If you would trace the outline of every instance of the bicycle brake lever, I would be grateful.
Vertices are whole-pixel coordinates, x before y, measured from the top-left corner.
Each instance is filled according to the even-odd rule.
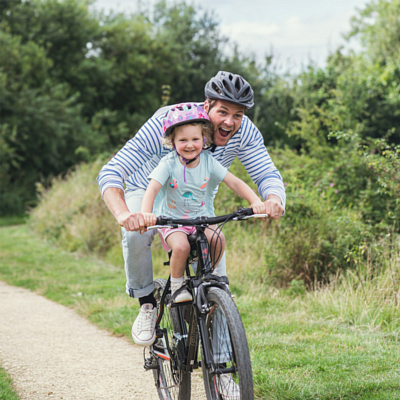
[[[155,225],[153,226],[148,227],[145,229],[150,230],[159,229],[168,228],[172,228],[170,229],[178,227],[181,225]]]
[[[242,220],[254,218],[259,218],[257,219],[269,217],[269,215],[267,214],[253,214],[253,215],[241,217],[237,217],[233,219],[236,220]]]

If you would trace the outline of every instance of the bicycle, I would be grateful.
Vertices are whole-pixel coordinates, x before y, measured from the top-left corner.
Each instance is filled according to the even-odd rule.
[[[156,225],[147,229],[184,226],[196,226],[196,234],[187,236],[192,248],[186,264],[186,286],[192,294],[193,300],[189,302],[175,303],[171,302],[170,279],[156,279],[154,292],[159,312],[156,324],[156,341],[149,349],[150,357],[146,358],[146,348],[144,355],[144,369],[153,371],[156,387],[161,400],[189,400],[191,396],[191,372],[201,366],[207,399],[212,400],[228,399],[223,395],[229,387],[225,385],[231,385],[236,391],[240,391],[240,399],[253,400],[254,394],[250,355],[243,325],[237,308],[228,287],[228,278],[219,275],[214,272],[207,239],[203,231],[211,225],[219,225],[220,231],[226,222],[244,220],[250,218],[265,218],[266,214],[254,215],[251,209],[242,208],[234,213],[218,217],[201,217],[194,219],[174,219],[164,216],[158,217]],[[195,276],[191,275],[189,265],[198,262]],[[199,341],[201,349],[201,360],[199,360]],[[168,260],[164,265],[170,265]]]

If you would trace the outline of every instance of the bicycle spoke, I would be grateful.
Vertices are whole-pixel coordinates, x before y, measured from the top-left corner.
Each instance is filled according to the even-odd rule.
[[[234,303],[227,293],[219,289],[213,289],[208,293],[207,298],[212,306],[206,318],[207,336],[208,343],[202,344],[209,346],[211,355],[211,366],[208,370],[202,363],[206,392],[208,400],[233,399],[242,399],[245,393],[248,399],[253,399],[253,386],[249,353],[242,323],[241,324],[240,316]]]
[[[160,399],[165,400],[190,400],[190,386],[191,382],[190,375],[174,368],[174,365],[167,348],[167,343],[171,345],[173,336],[175,332],[179,332],[178,313],[177,309],[169,309],[162,305],[158,305],[165,307],[163,315],[160,323],[160,327],[164,332],[163,338],[157,340],[153,347],[154,351],[162,354],[157,357],[159,365],[159,370],[154,372],[154,378],[159,387],[158,392]],[[159,304],[162,294],[165,288],[166,281],[163,279],[157,279],[155,282],[156,286],[155,297]]]

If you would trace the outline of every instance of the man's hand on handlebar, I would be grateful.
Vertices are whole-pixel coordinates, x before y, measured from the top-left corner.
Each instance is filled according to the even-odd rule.
[[[269,216],[271,218],[275,220],[279,220],[279,219],[282,215],[284,211],[283,207],[281,203],[281,199],[277,196],[272,194],[270,194],[264,204],[265,204],[265,211]]]
[[[122,213],[118,216],[117,220],[120,226],[122,226],[128,231],[139,231],[140,229],[141,233],[145,228],[145,221],[142,214],[140,213],[131,213],[128,211]]]

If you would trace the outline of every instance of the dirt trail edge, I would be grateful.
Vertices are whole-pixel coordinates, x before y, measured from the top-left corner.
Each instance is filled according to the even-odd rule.
[[[25,289],[10,286],[0,281],[0,363],[11,376],[21,400],[52,399],[75,400],[120,399],[157,400],[158,396],[155,387],[152,373],[143,371],[143,348],[134,345],[124,338],[117,338],[93,325],[73,311]],[[193,400],[205,399],[198,377],[194,377]]]

